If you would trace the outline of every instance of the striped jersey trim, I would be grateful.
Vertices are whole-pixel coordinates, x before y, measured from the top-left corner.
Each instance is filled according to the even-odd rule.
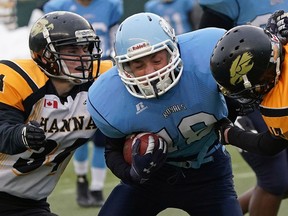
[[[11,61],[7,60],[1,60],[0,63],[4,64],[5,65],[6,65],[11,68],[24,78],[28,84],[31,88],[33,92],[37,91],[39,89],[37,85],[35,83],[27,74],[24,70],[15,63]]]
[[[260,111],[262,114],[263,115],[269,117],[279,117],[288,116],[288,108],[280,108],[282,109],[276,108],[267,108],[260,106]]]

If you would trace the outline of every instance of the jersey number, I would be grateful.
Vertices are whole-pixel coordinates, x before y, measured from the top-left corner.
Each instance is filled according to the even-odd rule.
[[[197,113],[197,114],[183,118],[178,126],[178,129],[182,136],[186,140],[186,144],[188,145],[194,142],[199,140],[205,136],[210,133],[213,128],[213,124],[217,121],[215,117],[213,115],[205,113]],[[164,127],[158,134],[166,140],[169,145],[169,151],[177,150],[175,146],[173,146],[173,142],[170,135],[169,134],[165,128]]]
[[[38,151],[33,152],[30,157],[30,158],[27,159],[19,158],[13,166],[14,170],[17,174],[17,175],[21,175],[26,174],[42,166],[44,162],[46,166],[53,166],[51,173],[52,173],[56,172],[60,164],[70,155],[72,151],[79,147],[79,143],[75,142],[72,146],[70,146],[61,152],[52,160],[50,161],[46,159],[49,158],[49,154],[50,154],[56,150],[57,146],[58,146],[56,142],[52,140],[48,140],[46,145],[45,148],[43,147]]]

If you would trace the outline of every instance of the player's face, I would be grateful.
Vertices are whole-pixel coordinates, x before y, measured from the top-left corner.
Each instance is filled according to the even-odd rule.
[[[64,61],[68,69],[71,74],[75,74],[79,73],[79,69],[77,71],[77,68],[82,68],[83,67],[87,69],[90,65],[91,64],[90,59],[89,57],[82,56],[85,55],[89,55],[88,46],[74,46],[70,45],[72,46],[65,46],[60,48],[61,57]]]
[[[164,67],[168,64],[169,59],[168,54],[166,50],[162,50],[158,52],[132,61],[129,64],[129,65],[131,73],[136,77],[138,77],[150,74]]]

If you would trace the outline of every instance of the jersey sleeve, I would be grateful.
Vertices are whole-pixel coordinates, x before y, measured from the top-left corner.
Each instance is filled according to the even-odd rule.
[[[1,63],[0,64],[0,97],[0,102],[7,105],[15,108],[19,110],[24,111],[24,108],[22,103],[33,91],[33,84],[29,85],[29,80],[28,83],[29,78],[28,74],[27,74],[22,70],[17,71],[5,64]]]
[[[125,136],[126,135],[122,133],[115,128],[111,125],[109,123],[101,114],[94,105],[95,103],[92,101],[101,100],[99,97],[94,99],[93,92],[91,93],[89,89],[89,91],[87,104],[87,108],[92,117],[93,120],[98,128],[100,128],[102,133],[106,136],[112,138],[121,138]]]
[[[88,92],[87,108],[96,125],[101,131],[104,135],[109,137],[112,138],[121,138],[126,136],[126,134],[120,131],[111,124],[108,119],[110,110],[107,106],[107,100],[109,100],[113,101],[113,98],[108,98],[105,90],[108,86],[106,82],[109,82],[107,78],[107,76],[113,76],[116,69],[115,66],[103,74],[99,76],[89,89]],[[117,92],[115,92],[115,97],[117,94]],[[113,106],[112,102],[110,104]],[[121,115],[121,113],[118,114]]]
[[[21,133],[23,126],[24,125],[20,124],[24,122],[24,117],[22,112],[0,103],[0,141],[1,139],[0,146],[0,152],[3,153],[13,155],[13,154],[17,154],[23,152],[28,149],[22,144],[21,137]]]
[[[279,79],[277,84],[264,96],[262,101],[260,105],[260,110],[264,120],[271,133],[276,136],[278,136],[288,140],[288,108],[287,110],[288,104],[288,45],[284,45],[285,53],[284,60],[281,69],[281,75]]]
[[[0,141],[1,139],[0,148],[0,152],[10,154],[17,154],[26,150],[26,147],[22,144],[21,137],[21,132],[23,127],[24,119],[24,108],[23,101],[33,93],[38,87],[28,72],[23,68],[18,65],[14,62],[4,60],[6,61],[0,61]],[[36,73],[36,71],[34,70],[31,72]]]
[[[125,138],[116,139],[112,139],[108,137],[106,138],[105,153],[105,157],[107,165],[107,166],[113,173],[116,176],[123,181],[127,183],[133,183],[133,181],[130,175],[130,165],[125,162],[123,154],[123,148],[125,140]]]

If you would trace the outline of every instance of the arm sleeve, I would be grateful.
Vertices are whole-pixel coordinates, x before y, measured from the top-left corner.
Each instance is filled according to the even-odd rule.
[[[124,182],[132,184],[133,182],[130,175],[130,170],[131,166],[127,163],[125,161],[123,155],[123,148],[125,140],[125,138],[112,138],[106,137],[105,146],[105,157],[107,166],[112,172],[115,176],[119,178]]]
[[[228,97],[224,96],[227,106],[228,110],[228,118],[233,122],[235,121],[238,115],[239,114],[237,110],[239,109],[239,103],[238,103],[234,100]]]
[[[270,156],[274,155],[278,153],[286,148],[288,148],[288,141],[284,139],[280,138],[277,138],[271,135],[272,134],[268,131],[261,133],[256,134],[258,133],[247,132],[237,127],[232,127],[228,132],[228,138],[229,142],[231,145],[236,146],[242,149],[253,153]]]
[[[216,27],[223,28],[227,30],[232,28],[233,26],[234,28],[234,21],[230,18],[227,16],[223,14],[206,7],[203,7],[203,12],[200,21],[199,28],[212,27]]]
[[[22,112],[12,107],[8,107],[7,105],[1,104],[0,105],[0,152],[11,155],[16,154],[23,152],[27,150],[22,141],[21,134],[22,130],[24,126],[24,117]]]

